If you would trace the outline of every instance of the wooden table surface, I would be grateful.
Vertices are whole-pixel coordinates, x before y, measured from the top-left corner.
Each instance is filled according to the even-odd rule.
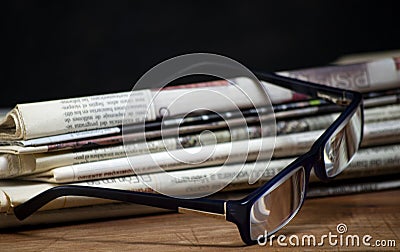
[[[172,213],[132,218],[75,224],[36,229],[23,229],[0,234],[0,251],[115,251],[207,251],[224,250],[228,251],[237,250],[284,251],[290,250],[295,251],[325,250],[338,251],[370,250],[376,251],[378,247],[354,246],[330,246],[328,240],[324,241],[324,247],[305,246],[293,247],[280,247],[274,239],[272,247],[268,244],[264,246],[243,246],[235,225],[223,220],[185,214]],[[378,240],[395,240],[396,244],[395,250],[400,250],[400,203],[399,199],[400,189],[380,192],[322,198],[308,199],[299,213],[286,227],[277,234],[283,234],[287,236],[295,235],[301,238],[305,235],[314,235],[318,238],[329,233],[338,234],[336,228],[339,223],[344,223],[347,227],[347,232],[342,235],[357,235],[361,238],[365,235],[372,235],[371,244]],[[385,250],[393,249],[386,246]]]

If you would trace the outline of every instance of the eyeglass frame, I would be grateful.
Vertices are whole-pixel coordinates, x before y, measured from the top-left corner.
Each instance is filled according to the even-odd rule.
[[[115,189],[84,186],[68,185],[56,186],[41,193],[14,208],[14,214],[20,221],[31,215],[44,205],[59,197],[66,196],[83,196],[100,198],[133,203],[177,211],[181,213],[195,213],[223,219],[235,223],[238,228],[242,241],[248,245],[256,244],[257,240],[251,239],[250,220],[251,209],[255,202],[262,197],[265,193],[274,188],[280,181],[285,182],[288,175],[300,167],[304,168],[305,176],[304,187],[304,192],[298,207],[273,233],[268,233],[269,236],[278,231],[290,221],[297,213],[304,202],[307,192],[307,187],[312,168],[319,179],[326,182],[336,177],[328,177],[323,159],[323,155],[324,147],[332,135],[355,114],[360,107],[361,131],[360,139],[362,139],[363,131],[363,109],[362,96],[359,92],[332,87],[281,76],[273,73],[263,73],[259,72],[254,74],[258,79],[301,93],[306,94],[312,97],[328,100],[339,105],[347,105],[345,109],[339,116],[313,144],[309,151],[300,156],[263,185],[253,191],[248,195],[242,199],[236,200],[230,200],[199,198],[195,199],[181,199],[159,194],[141,192],[137,192]]]

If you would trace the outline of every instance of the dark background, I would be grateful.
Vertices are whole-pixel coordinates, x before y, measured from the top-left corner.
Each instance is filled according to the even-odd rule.
[[[130,90],[138,78],[154,65],[164,60],[181,54],[195,52],[210,52],[227,56],[240,62],[251,69],[275,71],[328,64],[343,54],[400,49],[399,9],[395,1],[206,1],[49,1],[16,1],[3,3],[2,39],[3,45],[0,98],[0,107],[12,107],[17,103]]]

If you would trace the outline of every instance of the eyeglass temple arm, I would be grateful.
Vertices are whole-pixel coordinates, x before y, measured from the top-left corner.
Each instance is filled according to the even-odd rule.
[[[265,81],[297,92],[309,95],[310,96],[329,100],[340,105],[343,103],[348,104],[350,100],[354,99],[354,96],[360,95],[356,92],[348,90],[344,90],[333,87],[328,86],[304,81],[283,76],[273,73],[259,72],[255,72],[256,77],[263,81]]]
[[[133,203],[177,211],[184,209],[190,211],[224,216],[225,212],[225,201],[214,199],[183,199],[175,198],[159,194],[147,193],[105,188],[100,188],[84,186],[79,186],[67,185],[65,186],[58,186],[45,191],[14,208],[14,214],[19,220],[23,220],[54,199],[64,196],[83,196],[107,199]]]

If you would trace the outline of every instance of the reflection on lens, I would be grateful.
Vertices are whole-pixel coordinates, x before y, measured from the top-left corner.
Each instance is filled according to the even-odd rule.
[[[304,197],[305,185],[304,167],[299,167],[287,175],[282,180],[269,190],[254,203],[251,209],[250,216],[250,231],[251,239],[256,240],[259,235],[264,235],[265,231],[266,231],[270,234],[274,233],[275,231],[285,225],[298,210]]]
[[[325,146],[324,151],[324,159],[326,171],[328,177],[333,177],[337,175],[343,171],[348,165],[354,156],[358,149],[361,140],[362,124],[361,112],[361,108],[358,108],[354,115],[337,130],[328,141]]]

